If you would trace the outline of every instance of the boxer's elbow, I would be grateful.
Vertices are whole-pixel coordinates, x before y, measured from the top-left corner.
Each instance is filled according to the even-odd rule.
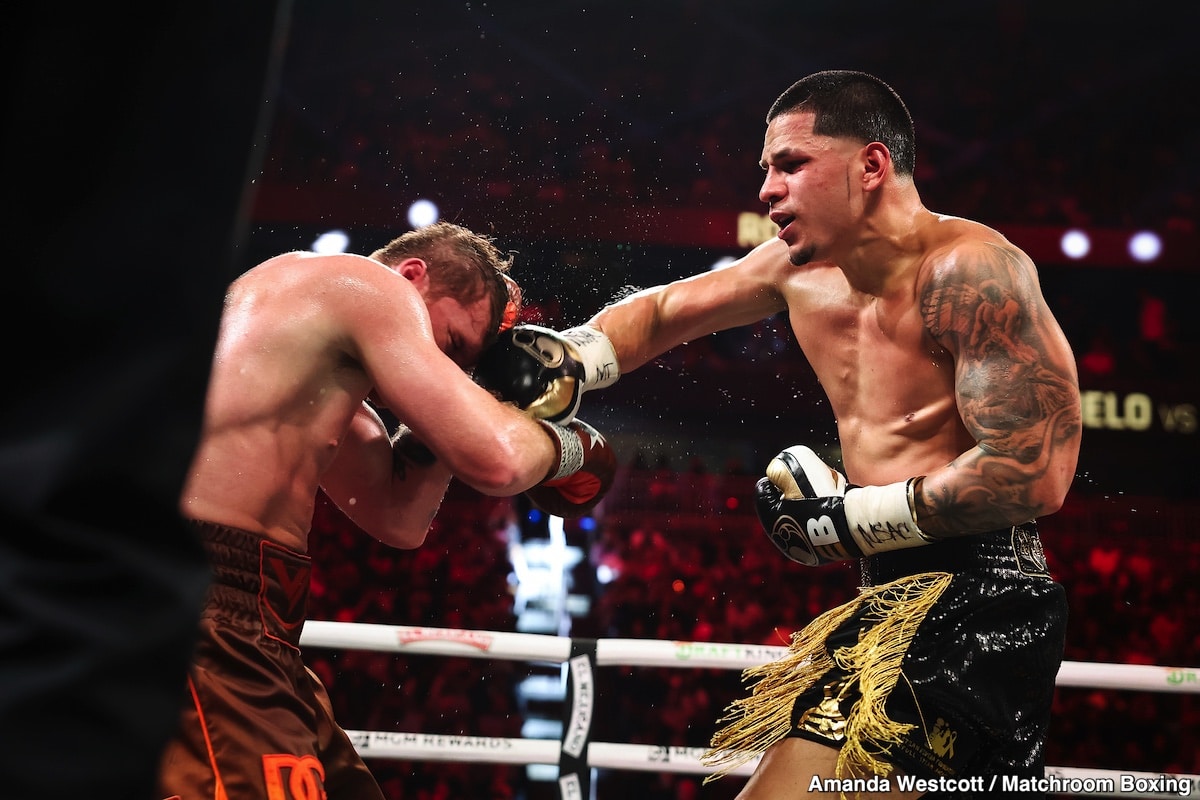
[[[407,524],[393,522],[385,527],[376,528],[370,532],[374,537],[384,544],[397,549],[414,549],[419,547],[423,544],[430,529],[430,524],[427,523],[423,525],[419,523]]]
[[[469,479],[463,481],[482,494],[495,497],[505,497],[515,495],[537,482],[522,480],[522,473],[509,470],[499,470],[492,472],[478,473]]]
[[[1073,466],[1069,468],[1059,465],[1047,471],[1033,486],[1031,494],[1036,518],[1053,514],[1060,510],[1065,502],[1073,482],[1074,474]]]
[[[545,470],[541,469],[538,454],[517,446],[508,439],[498,438],[494,444],[476,457],[466,459],[460,468],[455,471],[456,477],[482,494],[499,497],[515,495],[538,482]]]

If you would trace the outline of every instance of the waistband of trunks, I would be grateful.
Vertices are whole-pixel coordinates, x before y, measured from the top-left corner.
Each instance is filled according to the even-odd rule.
[[[1035,521],[1013,527],[989,532],[944,539],[926,546],[887,552],[860,559],[863,586],[877,585],[924,572],[1004,571],[1010,569],[1029,576],[1050,577],[1048,568]]]
[[[267,633],[295,645],[303,623],[311,571],[311,558],[250,532],[203,521],[192,520],[191,524],[197,532],[208,556],[212,572],[212,582],[209,589],[207,605],[211,609],[263,623]]]

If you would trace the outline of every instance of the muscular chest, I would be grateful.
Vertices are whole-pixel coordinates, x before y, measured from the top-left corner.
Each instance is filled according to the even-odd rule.
[[[952,395],[954,365],[949,353],[932,338],[923,326],[916,296],[866,297],[832,281],[816,288],[809,286],[795,296],[790,306],[790,320],[799,343],[824,388],[841,425],[857,420],[857,424],[891,426],[941,422],[930,419],[935,407],[941,412],[945,398]]]

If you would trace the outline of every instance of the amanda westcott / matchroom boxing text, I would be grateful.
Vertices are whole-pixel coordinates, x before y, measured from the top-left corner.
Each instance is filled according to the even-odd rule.
[[[1109,777],[1074,777],[1051,773],[1041,778],[1009,776],[972,777],[968,778],[946,777],[925,778],[908,775],[897,775],[892,777],[848,778],[844,779],[813,776],[808,787],[808,792],[888,792],[894,788],[901,791],[1019,793],[1036,792],[1058,794],[1124,793],[1128,792],[1173,794],[1181,797],[1200,796],[1200,781],[1186,776],[1125,774]]]

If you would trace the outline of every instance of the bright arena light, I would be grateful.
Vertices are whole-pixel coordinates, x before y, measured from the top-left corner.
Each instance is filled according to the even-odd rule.
[[[1149,231],[1143,231],[1133,235],[1129,242],[1129,253],[1136,260],[1143,262],[1153,261],[1162,253],[1162,241],[1158,235]]]
[[[407,217],[408,221],[413,228],[421,228],[432,224],[438,220],[439,216],[439,211],[437,206],[432,201],[425,199],[419,199],[412,204],[409,208]]]
[[[316,238],[312,246],[314,252],[325,254],[333,254],[346,252],[349,244],[349,236],[345,231],[339,230],[331,230],[320,235]]]
[[[1060,244],[1062,252],[1068,257],[1074,259],[1079,259],[1085,257],[1090,251],[1091,244],[1090,239],[1085,232],[1078,230],[1069,230],[1063,234]]]

